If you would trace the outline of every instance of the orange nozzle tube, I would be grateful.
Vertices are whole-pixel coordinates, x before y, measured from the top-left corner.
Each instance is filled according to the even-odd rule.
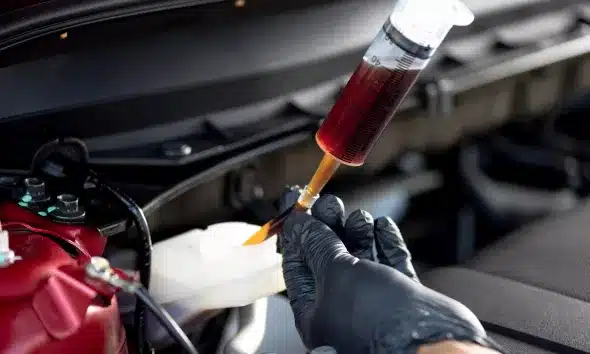
[[[246,245],[255,245],[263,242],[271,236],[278,233],[282,227],[283,223],[292,211],[305,211],[311,208],[313,204],[318,197],[321,191],[337,170],[341,163],[330,154],[325,154],[309,183],[302,192],[298,201],[292,206],[275,218],[272,219],[265,224],[243,244]]]

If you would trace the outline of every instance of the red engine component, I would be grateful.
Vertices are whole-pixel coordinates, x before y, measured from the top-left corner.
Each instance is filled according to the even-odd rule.
[[[2,203],[0,207],[0,220],[3,228],[9,232],[9,246],[20,259],[0,270],[0,353],[62,354],[66,353],[105,354],[128,353],[125,331],[120,321],[114,288],[86,278],[84,268],[90,257],[102,255],[107,241],[97,230],[87,226],[58,224],[46,217],[40,216],[13,203]]]

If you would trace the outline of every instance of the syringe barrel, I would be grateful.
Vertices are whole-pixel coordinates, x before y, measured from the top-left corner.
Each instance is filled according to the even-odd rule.
[[[388,18],[345,87],[339,98],[317,132],[316,139],[319,146],[342,163],[353,166],[361,165],[390,121],[422,71],[453,25],[464,26],[473,22],[473,14],[458,0],[397,0],[392,13]]]
[[[408,39],[393,27],[388,19],[366,53],[316,134],[316,140],[320,148],[346,165],[355,166],[362,165],[381,134],[414,84],[420,73],[428,63],[435,49],[417,44]]]

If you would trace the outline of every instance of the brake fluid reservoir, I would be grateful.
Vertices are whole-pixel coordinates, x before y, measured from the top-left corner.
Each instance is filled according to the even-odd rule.
[[[204,311],[208,310],[243,306],[251,303],[260,298],[281,292],[285,289],[281,266],[282,258],[276,251],[276,236],[258,245],[242,246],[245,240],[254,232],[258,230],[259,226],[238,222],[229,222],[210,226],[205,230],[195,229],[155,244],[152,253],[152,271],[150,292],[157,301],[164,305],[178,323],[182,326]],[[151,340],[157,342],[167,337],[166,331],[153,321],[149,321],[148,326]]]

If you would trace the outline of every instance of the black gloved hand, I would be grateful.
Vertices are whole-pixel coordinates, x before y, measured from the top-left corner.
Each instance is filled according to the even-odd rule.
[[[390,218],[380,218],[374,221],[369,213],[355,210],[344,222],[344,205],[339,198],[327,195],[319,199],[312,208],[312,215],[295,211],[286,221],[279,237],[283,255],[283,272],[297,327],[306,346],[310,349],[326,345],[334,347],[339,354],[380,353],[413,353],[422,345],[447,340],[468,341],[497,349],[474,314],[462,304],[422,285],[413,268],[410,255],[398,228]],[[377,251],[377,263],[373,256],[373,242]],[[287,194],[284,205],[291,202]]]

